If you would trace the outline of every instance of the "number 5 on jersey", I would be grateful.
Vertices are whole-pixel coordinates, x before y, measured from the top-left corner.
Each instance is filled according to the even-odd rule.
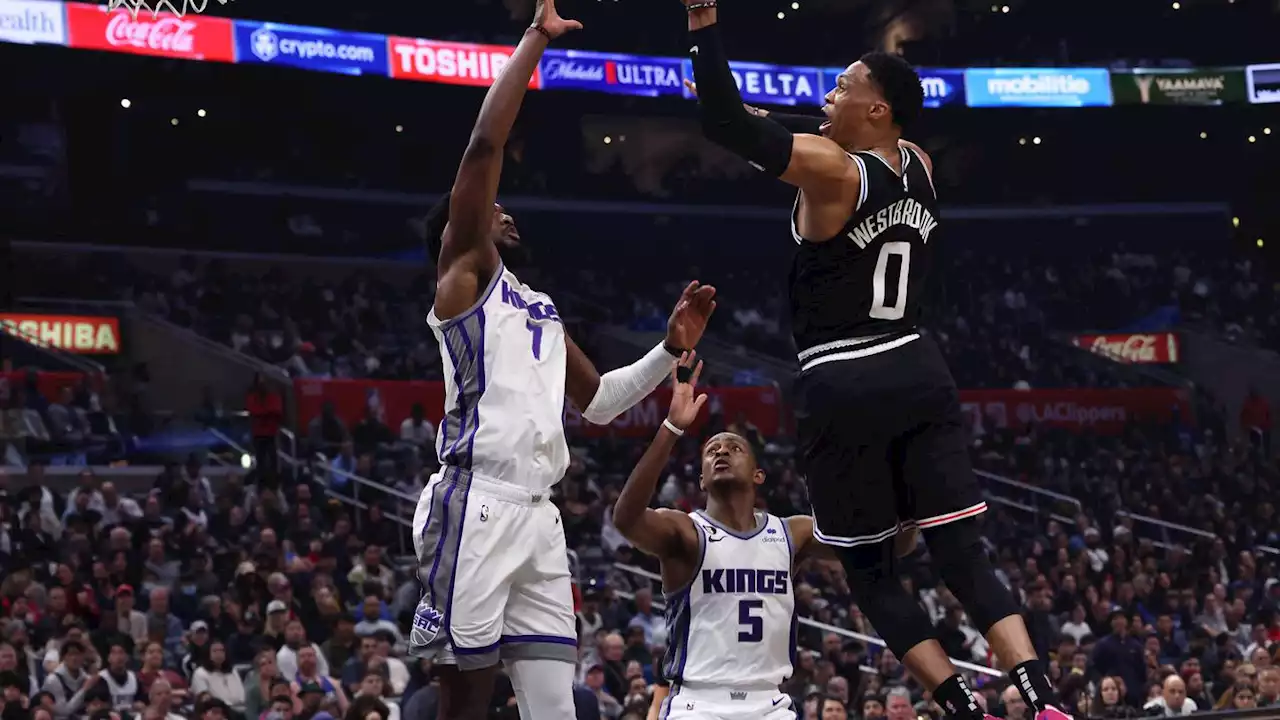
[[[739,604],[739,620],[740,630],[737,637],[740,642],[760,642],[763,638],[763,618],[754,613],[764,609],[764,601],[759,599],[741,600]]]

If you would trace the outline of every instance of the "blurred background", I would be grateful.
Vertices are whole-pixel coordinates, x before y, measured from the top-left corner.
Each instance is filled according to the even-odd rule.
[[[401,654],[419,589],[407,521],[436,462],[432,446],[443,403],[439,351],[423,320],[433,301],[435,273],[422,252],[423,214],[451,182],[484,92],[532,17],[531,0],[397,4],[187,2],[182,17],[47,0],[0,0],[0,330],[0,671],[5,717],[182,717],[435,719],[433,668]],[[938,288],[927,319],[960,385],[988,512],[987,546],[1024,612],[1065,704],[1079,717],[1209,714],[1280,718],[1280,481],[1273,408],[1280,400],[1280,112],[1280,2],[1258,0],[980,1],[921,0],[723,0],[721,20],[743,96],[768,108],[814,114],[838,70],[873,48],[901,53],[920,67],[930,108],[910,137],[932,154],[944,222]],[[671,463],[657,503],[697,508],[697,437],[728,427],[751,438],[769,475],[762,502],[776,515],[809,509],[794,463],[789,396],[794,357],[784,298],[792,191],[701,139],[692,100],[684,95],[684,15],[677,1],[561,0],[561,12],[587,26],[547,53],[506,152],[500,200],[516,220],[538,266],[521,277],[554,296],[572,334],[602,369],[621,366],[653,345],[682,286],[694,278],[718,287],[721,305],[702,347],[714,382],[710,414]],[[565,409],[574,464],[556,491],[569,538],[579,621],[579,718],[643,718],[666,637],[654,564],[625,546],[608,509],[667,408],[662,390],[604,429]],[[789,691],[805,720],[937,717],[937,709],[863,620],[841,577],[807,566],[797,587],[803,652]],[[995,716],[1024,720],[1027,712],[921,547],[903,575]],[[508,682],[494,698],[493,718],[518,717]]]

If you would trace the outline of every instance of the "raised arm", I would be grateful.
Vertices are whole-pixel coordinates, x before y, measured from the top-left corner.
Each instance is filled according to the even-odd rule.
[[[825,118],[813,116],[775,112],[760,108],[744,103],[743,107],[749,113],[757,117],[770,119],[780,125],[793,134],[819,134]],[[684,85],[695,98],[698,96],[696,83],[685,78]]]
[[[703,132],[707,138],[745,159],[758,170],[772,174],[810,194],[847,195],[852,191],[843,184],[860,182],[861,178],[853,162],[839,145],[827,138],[810,134],[795,134],[766,115],[750,112],[744,105],[728,63],[719,32],[717,8],[711,5],[689,9],[690,50],[697,85]],[[684,0],[687,6],[708,5],[697,0]]]
[[[553,0],[539,0],[535,11],[534,24],[527,30],[507,64],[487,93],[454,182],[449,207],[449,218],[437,263],[439,277],[444,277],[454,263],[466,257],[477,263],[477,271],[488,270],[487,263],[496,266],[497,254],[484,246],[490,234],[505,145],[539,61],[551,40],[581,27],[580,23],[559,17]]]
[[[708,398],[705,394],[696,396],[696,384],[702,368],[701,362],[694,367],[696,353],[683,353],[673,372],[673,395],[668,416],[652,442],[628,478],[615,505],[612,517],[614,525],[632,545],[644,552],[662,559],[689,557],[698,549],[697,531],[688,515],[673,510],[648,508],[660,477],[678,440],[695,419]]]
[[[656,346],[639,360],[626,367],[616,369],[601,376],[591,361],[567,335],[566,395],[587,421],[604,426],[649,395],[667,375],[672,361],[697,345],[715,308],[715,287],[693,281],[685,288],[669,319],[667,334],[663,343]]]

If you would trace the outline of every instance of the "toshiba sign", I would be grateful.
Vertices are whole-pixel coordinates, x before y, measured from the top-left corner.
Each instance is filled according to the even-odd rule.
[[[1179,345],[1177,335],[1172,333],[1147,333],[1141,334],[1084,335],[1075,337],[1073,342],[1078,347],[1120,362],[1146,364],[1175,364],[1179,362]]]
[[[482,87],[489,87],[510,61],[514,48],[501,46],[446,42],[392,36],[387,40],[393,78]],[[529,86],[533,90],[541,87],[540,72],[535,72]]]
[[[113,317],[48,315],[0,313],[0,330],[19,337],[36,345],[55,348],[78,354],[117,354],[120,350],[120,332],[118,319]]]

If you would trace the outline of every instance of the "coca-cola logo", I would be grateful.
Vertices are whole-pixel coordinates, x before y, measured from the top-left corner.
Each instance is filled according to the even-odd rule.
[[[605,78],[605,68],[603,64],[592,64],[580,63],[573,60],[559,60],[553,59],[547,61],[544,70],[544,80],[557,80],[587,82],[603,82]]]
[[[106,39],[112,46],[131,46],[137,48],[179,53],[194,53],[194,38],[195,22],[174,18],[160,18],[155,20],[133,19],[128,14],[120,13],[112,17],[106,28]]]
[[[1092,352],[1130,362],[1145,363],[1158,362],[1158,337],[1148,334],[1136,334],[1116,338],[1101,336],[1095,337],[1090,348]]]

